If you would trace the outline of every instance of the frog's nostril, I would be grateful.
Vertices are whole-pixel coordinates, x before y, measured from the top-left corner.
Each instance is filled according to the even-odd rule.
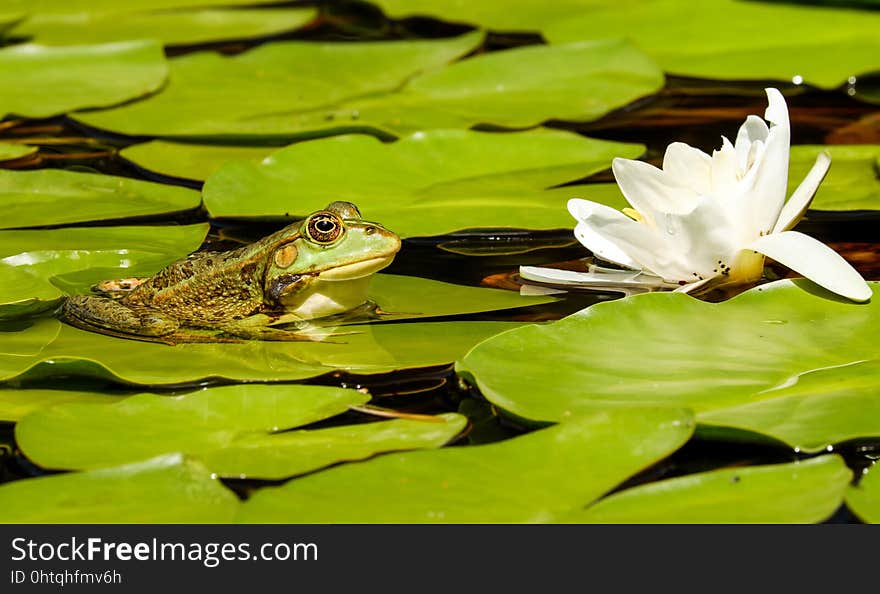
[[[372,226],[367,226],[365,229],[365,234],[370,235],[374,234],[377,230],[376,227]]]

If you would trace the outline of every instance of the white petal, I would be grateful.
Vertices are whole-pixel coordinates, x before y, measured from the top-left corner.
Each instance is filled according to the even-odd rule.
[[[645,162],[616,158],[612,161],[612,169],[616,180],[623,194],[632,207],[652,220],[658,212],[686,212],[692,208],[697,196],[695,190],[679,184],[661,170]]]
[[[553,284],[589,287],[669,288],[673,286],[656,276],[638,271],[614,271],[606,269],[600,272],[583,272],[541,267],[520,266],[520,275],[523,279]]]
[[[819,186],[830,168],[832,157],[824,150],[817,157],[816,161],[811,169],[791,196],[783,208],[773,230],[776,233],[794,228],[807,210],[812,201]]]
[[[781,263],[828,290],[858,302],[868,301],[873,292],[858,272],[838,254],[826,245],[804,234],[792,230],[763,236],[748,247]]]
[[[736,150],[726,137],[722,137],[722,148],[714,151],[713,150],[711,168],[711,184],[712,194],[716,196],[719,200],[723,201],[733,196],[739,178],[738,174],[739,170]]]
[[[737,154],[740,170],[744,172],[747,168],[747,158],[752,144],[756,141],[765,142],[769,132],[769,128],[761,118],[755,115],[749,115],[739,130],[735,142],[735,149]]]
[[[790,143],[790,130],[787,106],[781,93],[775,89],[766,89],[769,102],[765,117],[772,123],[764,147],[763,154],[753,166],[756,170],[754,181],[749,191],[743,193],[741,204],[744,219],[749,227],[757,231],[768,232],[772,230],[780,215],[786,196]]]
[[[649,226],[635,221],[612,208],[596,203],[580,199],[573,199],[568,202],[569,212],[579,221],[575,228],[575,237],[598,257],[622,266],[635,269],[647,269],[641,257],[663,250],[667,247],[657,240],[657,231]]]
[[[669,179],[680,185],[689,187],[699,194],[707,194],[710,190],[711,157],[702,151],[681,142],[674,142],[667,147],[664,155],[662,169]]]

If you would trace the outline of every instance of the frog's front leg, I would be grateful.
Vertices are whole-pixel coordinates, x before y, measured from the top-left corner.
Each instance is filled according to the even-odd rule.
[[[338,335],[307,322],[296,321],[297,327],[294,331],[273,327],[273,324],[279,323],[280,317],[259,313],[240,320],[233,321],[222,325],[221,330],[226,334],[250,340],[279,341],[295,342],[300,341],[320,342],[331,336]],[[285,320],[286,324],[296,320]]]
[[[62,314],[71,324],[90,329],[100,328],[119,333],[150,337],[160,337],[170,335],[177,331],[180,325],[177,320],[152,309],[144,308],[133,308],[112,298],[95,296],[77,295],[69,298],[63,306]]]

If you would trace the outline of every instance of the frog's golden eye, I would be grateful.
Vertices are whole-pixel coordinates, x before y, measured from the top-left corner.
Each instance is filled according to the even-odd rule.
[[[297,249],[294,244],[289,244],[277,250],[274,255],[274,262],[277,267],[285,269],[292,265],[296,259],[298,254]]]
[[[322,211],[311,216],[306,225],[306,233],[311,240],[317,243],[326,245],[334,242],[340,237],[344,229],[342,220],[336,215],[330,212]]]

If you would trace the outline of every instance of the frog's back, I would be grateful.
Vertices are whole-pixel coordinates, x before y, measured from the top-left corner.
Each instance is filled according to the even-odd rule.
[[[169,265],[131,292],[125,299],[128,305],[141,305],[171,313],[182,322],[198,325],[223,320],[243,318],[259,310],[263,300],[263,289],[261,281],[266,265],[247,247],[225,252],[199,252]]]

